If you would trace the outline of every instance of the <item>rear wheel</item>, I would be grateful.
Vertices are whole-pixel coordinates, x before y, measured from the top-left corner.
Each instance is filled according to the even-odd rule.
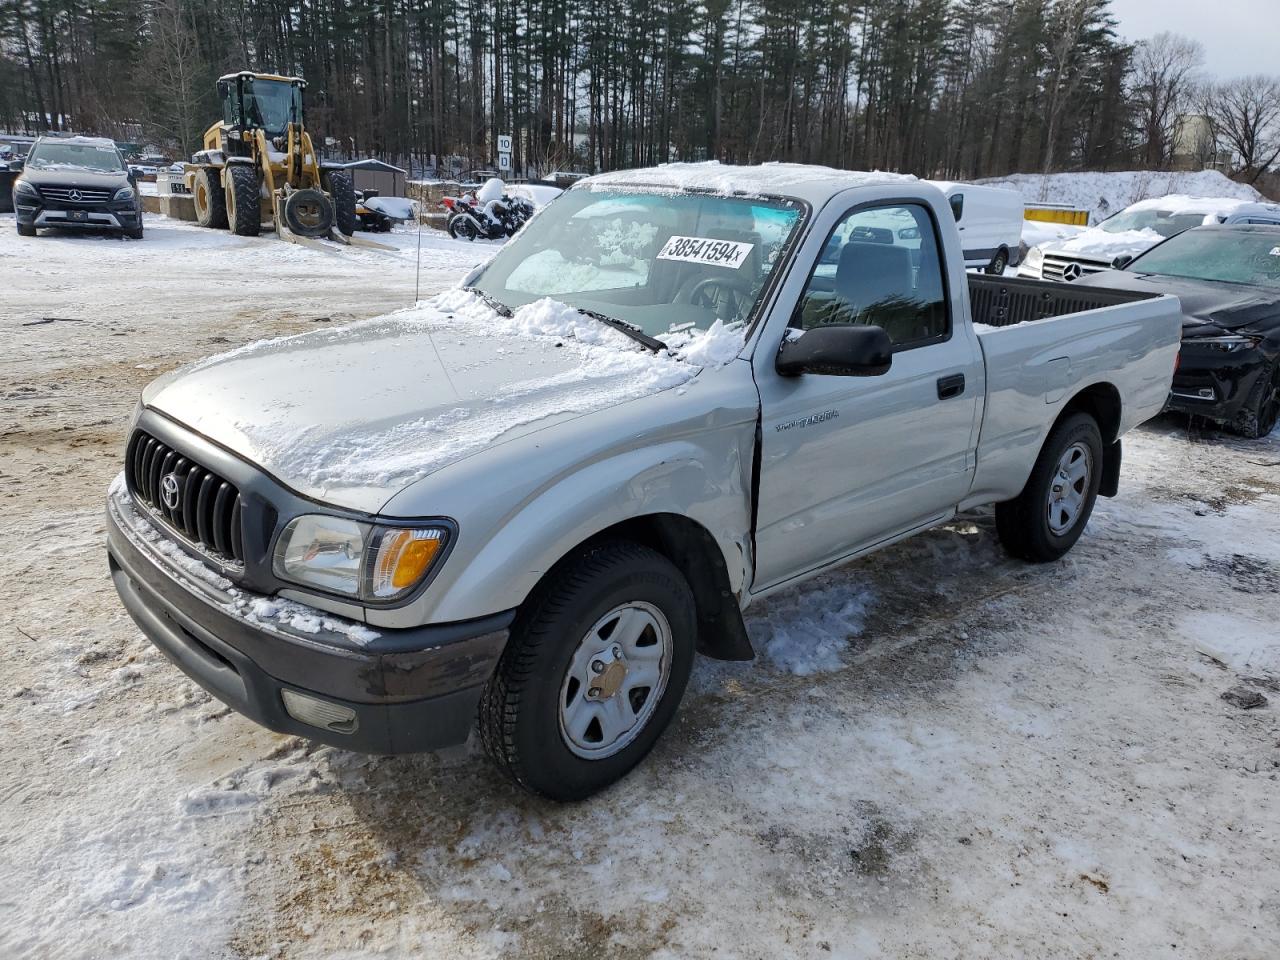
[[[996,254],[986,268],[986,273],[990,275],[994,275],[998,276],[1003,274],[1009,263],[1009,254],[1007,249],[1001,248]]]
[[[259,236],[261,228],[260,186],[256,169],[246,165],[236,165],[229,168],[230,188],[226,193],[226,211],[233,233],[240,236]]]
[[[1077,413],[1063,420],[1051,431],[1022,492],[1017,498],[996,505],[997,533],[1006,550],[1014,556],[1033,562],[1046,562],[1057,560],[1071,549],[1082,534],[1093,509],[1101,479],[1103,451],[1102,438],[1096,422],[1089,414]]]
[[[354,186],[350,174],[343,172],[333,172],[328,175],[328,187],[334,210],[334,218],[338,231],[347,236],[351,236],[357,229],[356,203]]]
[[[1268,436],[1280,421],[1280,355],[1263,371],[1254,385],[1242,409],[1232,424],[1232,430],[1249,439],[1258,439]]]
[[[201,226],[220,229],[228,227],[228,222],[225,193],[220,178],[220,171],[214,168],[201,168],[195,173],[192,193],[197,223]]]
[[[37,234],[37,228],[33,225],[24,224],[19,221],[16,226],[18,235],[25,237],[35,237]]]
[[[517,615],[508,646],[482,698],[479,715],[480,735],[489,755],[499,767],[524,788],[560,801],[582,799],[621,778],[647,754],[675,714],[691,670],[696,629],[693,595],[683,575],[669,560],[651,549],[630,542],[610,541],[591,547],[560,565]]]

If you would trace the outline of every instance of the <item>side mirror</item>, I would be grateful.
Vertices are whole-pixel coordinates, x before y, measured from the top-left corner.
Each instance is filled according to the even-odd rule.
[[[859,325],[832,325],[813,328],[796,336],[790,330],[780,346],[775,363],[776,371],[783,376],[796,376],[806,373],[833,376],[877,376],[888,372],[892,361],[892,343],[887,333],[880,327]]]
[[[1133,255],[1123,254],[1116,257],[1111,264],[1112,268],[1119,270],[1126,268],[1135,258]]]
[[[907,227],[898,229],[897,233],[898,239],[909,240],[915,240],[920,239],[920,231],[918,227]]]
[[[961,221],[963,215],[964,205],[964,194],[953,194],[948,199],[949,205],[953,214],[954,219],[957,223]]]

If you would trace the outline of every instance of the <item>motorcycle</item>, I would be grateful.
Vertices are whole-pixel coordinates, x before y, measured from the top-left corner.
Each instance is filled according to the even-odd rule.
[[[451,237],[471,241],[478,239],[504,239],[514,235],[533,214],[533,205],[525,199],[506,195],[503,191],[504,185],[500,179],[492,178],[473,194],[457,198],[443,198],[443,204],[450,213],[446,228]]]

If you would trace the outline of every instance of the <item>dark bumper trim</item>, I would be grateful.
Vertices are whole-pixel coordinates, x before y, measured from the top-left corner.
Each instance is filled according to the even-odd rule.
[[[120,528],[112,510],[108,510],[108,550],[112,580],[126,609],[147,637],[193,681],[233,708],[270,729],[361,752],[387,754],[429,751],[461,743],[468,737],[482,690],[505,646],[514,610],[477,620],[404,630],[381,630],[379,638],[364,646],[332,644],[257,627],[186,587],[141,550]],[[286,713],[280,693],[288,688],[349,707],[357,716],[356,729],[349,735],[302,723]]]

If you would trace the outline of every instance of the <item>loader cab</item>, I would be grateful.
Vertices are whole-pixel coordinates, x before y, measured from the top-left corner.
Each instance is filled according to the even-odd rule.
[[[302,93],[306,81],[296,78],[242,72],[224,76],[217,81],[217,89],[223,108],[223,120],[228,130],[241,131],[262,129],[269,140],[284,137],[290,122],[301,128],[303,124],[303,104]],[[232,136],[228,138],[229,153],[244,154],[249,150],[247,143],[238,137]]]

